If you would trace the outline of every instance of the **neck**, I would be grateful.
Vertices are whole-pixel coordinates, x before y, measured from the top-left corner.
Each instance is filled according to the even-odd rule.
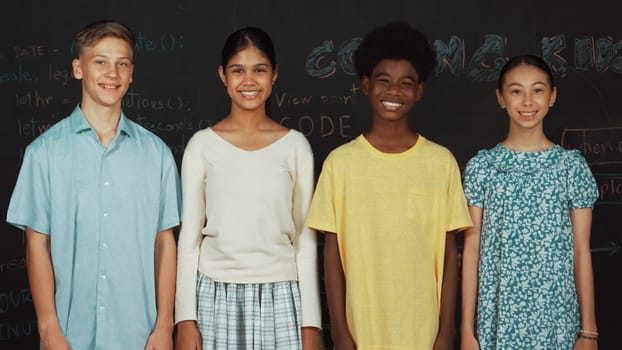
[[[372,123],[372,127],[364,135],[367,141],[377,149],[386,153],[400,153],[409,149],[414,146],[418,139],[418,134],[410,129],[406,120],[403,121],[395,122],[376,122]]]
[[[503,142],[504,147],[521,152],[535,152],[547,149],[554,145],[543,133],[542,129],[536,129],[532,130],[526,130],[514,131],[510,130],[510,132]]]
[[[120,105],[111,107],[87,104],[82,103],[80,107],[84,115],[91,126],[95,131],[101,143],[106,147],[110,144],[116,135],[121,115],[121,109]]]
[[[271,123],[272,119],[266,114],[265,109],[255,110],[252,111],[236,109],[231,111],[231,114],[227,115],[223,121],[227,121],[230,126],[237,129],[248,130],[253,130],[262,129],[267,123]]]

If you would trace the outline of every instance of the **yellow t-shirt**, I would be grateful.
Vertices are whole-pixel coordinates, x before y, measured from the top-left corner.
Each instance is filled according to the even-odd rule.
[[[308,226],[322,231],[336,233],[346,281],[346,310],[349,329],[360,350],[389,349],[428,350],[432,348],[438,328],[446,232],[472,226],[463,192],[459,169],[453,156],[447,149],[420,136],[416,144],[410,149],[402,153],[392,154],[377,151],[362,135],[354,140],[333,150],[325,160],[306,222]]]

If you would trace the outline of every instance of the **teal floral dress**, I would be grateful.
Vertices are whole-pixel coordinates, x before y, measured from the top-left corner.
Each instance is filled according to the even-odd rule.
[[[469,205],[484,208],[480,246],[479,279],[477,310],[477,334],[481,349],[533,350],[538,349],[564,350],[573,348],[579,327],[579,311],[574,279],[573,238],[570,216],[571,209],[593,207],[598,195],[596,183],[586,162],[579,152],[566,150],[557,145],[541,152],[514,152],[499,144],[492,149],[481,151],[467,163],[464,181],[465,194]]]

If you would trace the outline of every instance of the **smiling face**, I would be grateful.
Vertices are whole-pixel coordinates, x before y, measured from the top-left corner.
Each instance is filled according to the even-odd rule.
[[[418,74],[414,67],[406,60],[384,59],[375,66],[370,77],[364,76],[362,79],[362,91],[368,97],[372,110],[373,118],[379,120],[391,121],[402,120],[407,120],[408,114],[415,104],[422,96],[424,89],[424,83],[419,82]]]
[[[120,108],[122,99],[127,91],[132,80],[133,66],[132,59],[133,55],[131,46],[124,40],[114,37],[105,37],[92,46],[85,48],[78,58],[73,60],[72,64],[74,77],[82,80],[83,93],[82,98],[82,106],[87,108],[97,106]]]
[[[222,81],[225,85],[232,102],[232,111],[239,109],[249,111],[261,109],[265,109],[265,104],[271,93],[273,85],[277,77],[277,68],[273,69],[271,63],[259,49],[251,44],[231,57],[225,67],[219,66],[219,74]]]
[[[546,73],[539,68],[528,64],[520,64],[507,72],[503,78],[501,89],[496,91],[498,101],[501,107],[506,109],[510,120],[510,128],[515,130],[524,129],[542,128],[543,120],[549,109],[554,104],[556,97],[556,88],[551,86],[551,83]]]

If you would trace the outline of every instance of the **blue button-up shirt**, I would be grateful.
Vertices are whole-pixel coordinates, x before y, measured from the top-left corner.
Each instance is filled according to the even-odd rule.
[[[180,192],[178,172],[170,150],[158,137],[130,120],[122,114],[115,139],[106,149],[77,106],[71,115],[58,123],[32,142],[26,150],[23,163],[8,210],[7,221],[23,229],[27,226],[36,231],[49,235],[51,239],[51,252],[56,288],[55,298],[58,317],[62,330],[74,349],[143,349],[156,321],[155,277],[154,270],[154,246],[156,233],[179,225],[180,214]]]

